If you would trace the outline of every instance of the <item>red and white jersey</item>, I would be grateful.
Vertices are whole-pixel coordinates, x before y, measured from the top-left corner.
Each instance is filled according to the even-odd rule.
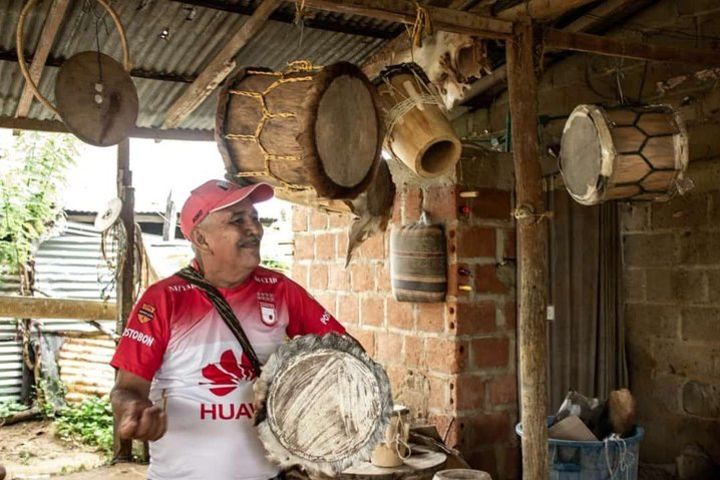
[[[265,480],[277,475],[278,469],[264,458],[266,453],[252,424],[253,406],[252,368],[240,345],[203,292],[179,277],[173,276],[150,286],[136,304],[111,362],[113,367],[127,371],[151,381],[150,400],[158,402],[164,391],[167,398],[168,431],[160,440],[150,443],[151,461],[147,477],[153,480],[173,479],[238,479]],[[259,267],[244,283],[231,289],[220,289],[235,313],[262,363],[289,337],[313,333],[345,332],[344,328],[300,286],[282,274]]]

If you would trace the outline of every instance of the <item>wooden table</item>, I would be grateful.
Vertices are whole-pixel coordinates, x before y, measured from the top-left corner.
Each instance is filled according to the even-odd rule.
[[[338,477],[340,480],[378,480],[431,479],[435,473],[444,467],[447,457],[444,453],[433,451],[425,447],[417,445],[411,445],[412,455],[401,466],[387,468],[374,466],[369,462],[362,462],[342,472]]]

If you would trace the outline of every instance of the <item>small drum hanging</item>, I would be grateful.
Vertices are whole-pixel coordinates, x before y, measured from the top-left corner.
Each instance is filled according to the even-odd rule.
[[[115,145],[128,136],[129,130],[135,126],[139,106],[137,93],[131,77],[117,61],[99,52],[88,51],[75,54],[62,64],[55,83],[55,97],[59,114],[68,129],[85,142],[98,146],[106,146]]]
[[[434,90],[422,69],[414,63],[409,63],[387,67],[374,82],[376,86],[384,116],[387,130],[385,144],[387,149],[420,177],[431,178],[441,175],[454,167],[461,155],[461,143],[441,109],[442,101]]]
[[[684,124],[678,113],[668,106],[627,107],[608,109],[593,105],[580,105],[572,112],[565,125],[561,142],[560,160],[564,183],[571,196],[581,204],[592,205],[615,199],[658,201],[667,200],[681,188],[688,161],[688,140]]]
[[[390,241],[390,255],[391,285],[394,298],[399,301],[408,302],[444,302],[447,286],[447,259],[445,235],[442,226],[429,224],[422,219],[419,223],[404,226],[398,229],[393,229]]]
[[[107,146],[114,145],[127,138],[136,121],[139,109],[137,92],[129,73],[131,66],[127,41],[123,27],[117,14],[106,0],[96,0],[105,10],[112,20],[119,35],[123,56],[123,64],[119,63],[110,57],[99,52],[88,51],[75,54],[62,64],[55,83],[55,98],[57,106],[52,105],[41,93],[31,75],[25,62],[23,41],[25,19],[36,0],[29,0],[23,7],[18,20],[16,34],[16,50],[18,54],[18,64],[25,80],[36,98],[49,110],[62,119],[68,130],[82,140],[96,146]]]
[[[305,62],[295,62],[286,72],[275,72],[258,68],[245,68],[228,78],[219,95],[215,137],[229,175],[236,179],[251,182],[265,181],[278,187],[277,196],[285,198],[287,192],[310,191],[323,198],[354,198],[366,189],[378,166],[383,133],[383,129],[372,86],[358,67],[348,63],[339,63],[320,69],[313,68]]]
[[[258,426],[259,436],[267,451],[269,459],[284,468],[297,465],[309,472],[333,476],[359,461],[369,458],[374,448],[383,438],[393,408],[388,377],[382,367],[371,359],[357,342],[346,336],[330,334],[324,336],[308,335],[296,338],[280,347],[263,368],[262,374],[255,385],[255,402],[265,407],[266,417]]]

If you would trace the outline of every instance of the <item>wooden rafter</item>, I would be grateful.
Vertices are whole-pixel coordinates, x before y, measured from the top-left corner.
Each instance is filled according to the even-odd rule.
[[[529,1],[524,1],[512,7],[500,11],[496,13],[497,17],[509,21],[516,21],[524,17],[528,17],[539,22],[545,22],[557,18],[570,11],[596,0],[531,0]]]
[[[241,27],[208,64],[195,80],[173,104],[168,111],[163,124],[163,128],[173,128],[177,126],[201,104],[217,87],[235,67],[234,57],[262,28],[270,15],[282,2],[282,0],[263,0],[250,17],[245,21]]]
[[[563,28],[562,31],[575,32],[591,32],[600,25],[605,22],[610,21],[617,22],[617,20],[626,16],[628,12],[632,13],[638,9],[646,6],[651,2],[648,0],[607,0],[591,10],[588,14],[582,16]]]
[[[339,13],[365,16],[382,20],[407,24],[411,25],[415,23],[418,12],[417,4],[404,0],[305,0],[305,5],[310,7]],[[506,21],[445,8],[423,5],[424,8],[430,16],[435,29],[458,33],[463,33],[485,38],[509,38],[512,32],[512,24]]]
[[[34,83],[38,85],[45,64],[68,6],[70,0],[55,0],[52,4],[48,12],[41,35],[34,53],[32,62],[29,69],[30,75]],[[17,117],[27,117],[33,98],[33,92],[26,82],[22,92],[15,115]]]
[[[142,138],[158,140],[208,141],[214,141],[214,135],[212,130],[168,129],[134,127],[129,131],[129,137],[134,138]],[[66,126],[60,121],[52,120],[41,120],[0,116],[0,128],[63,133],[70,133]]]
[[[720,66],[720,49],[703,49],[687,47],[680,48],[614,39],[595,35],[569,32],[553,29],[548,29],[544,37],[545,47],[549,49],[558,49],[640,60],[685,63],[709,66]]]

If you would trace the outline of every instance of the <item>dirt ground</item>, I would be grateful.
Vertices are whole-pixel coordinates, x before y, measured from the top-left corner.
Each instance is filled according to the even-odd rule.
[[[52,422],[45,420],[41,420],[0,427],[0,462],[7,471],[6,480],[15,479],[39,479],[71,472],[96,468],[105,463],[105,457],[92,448],[63,441],[55,437]]]

